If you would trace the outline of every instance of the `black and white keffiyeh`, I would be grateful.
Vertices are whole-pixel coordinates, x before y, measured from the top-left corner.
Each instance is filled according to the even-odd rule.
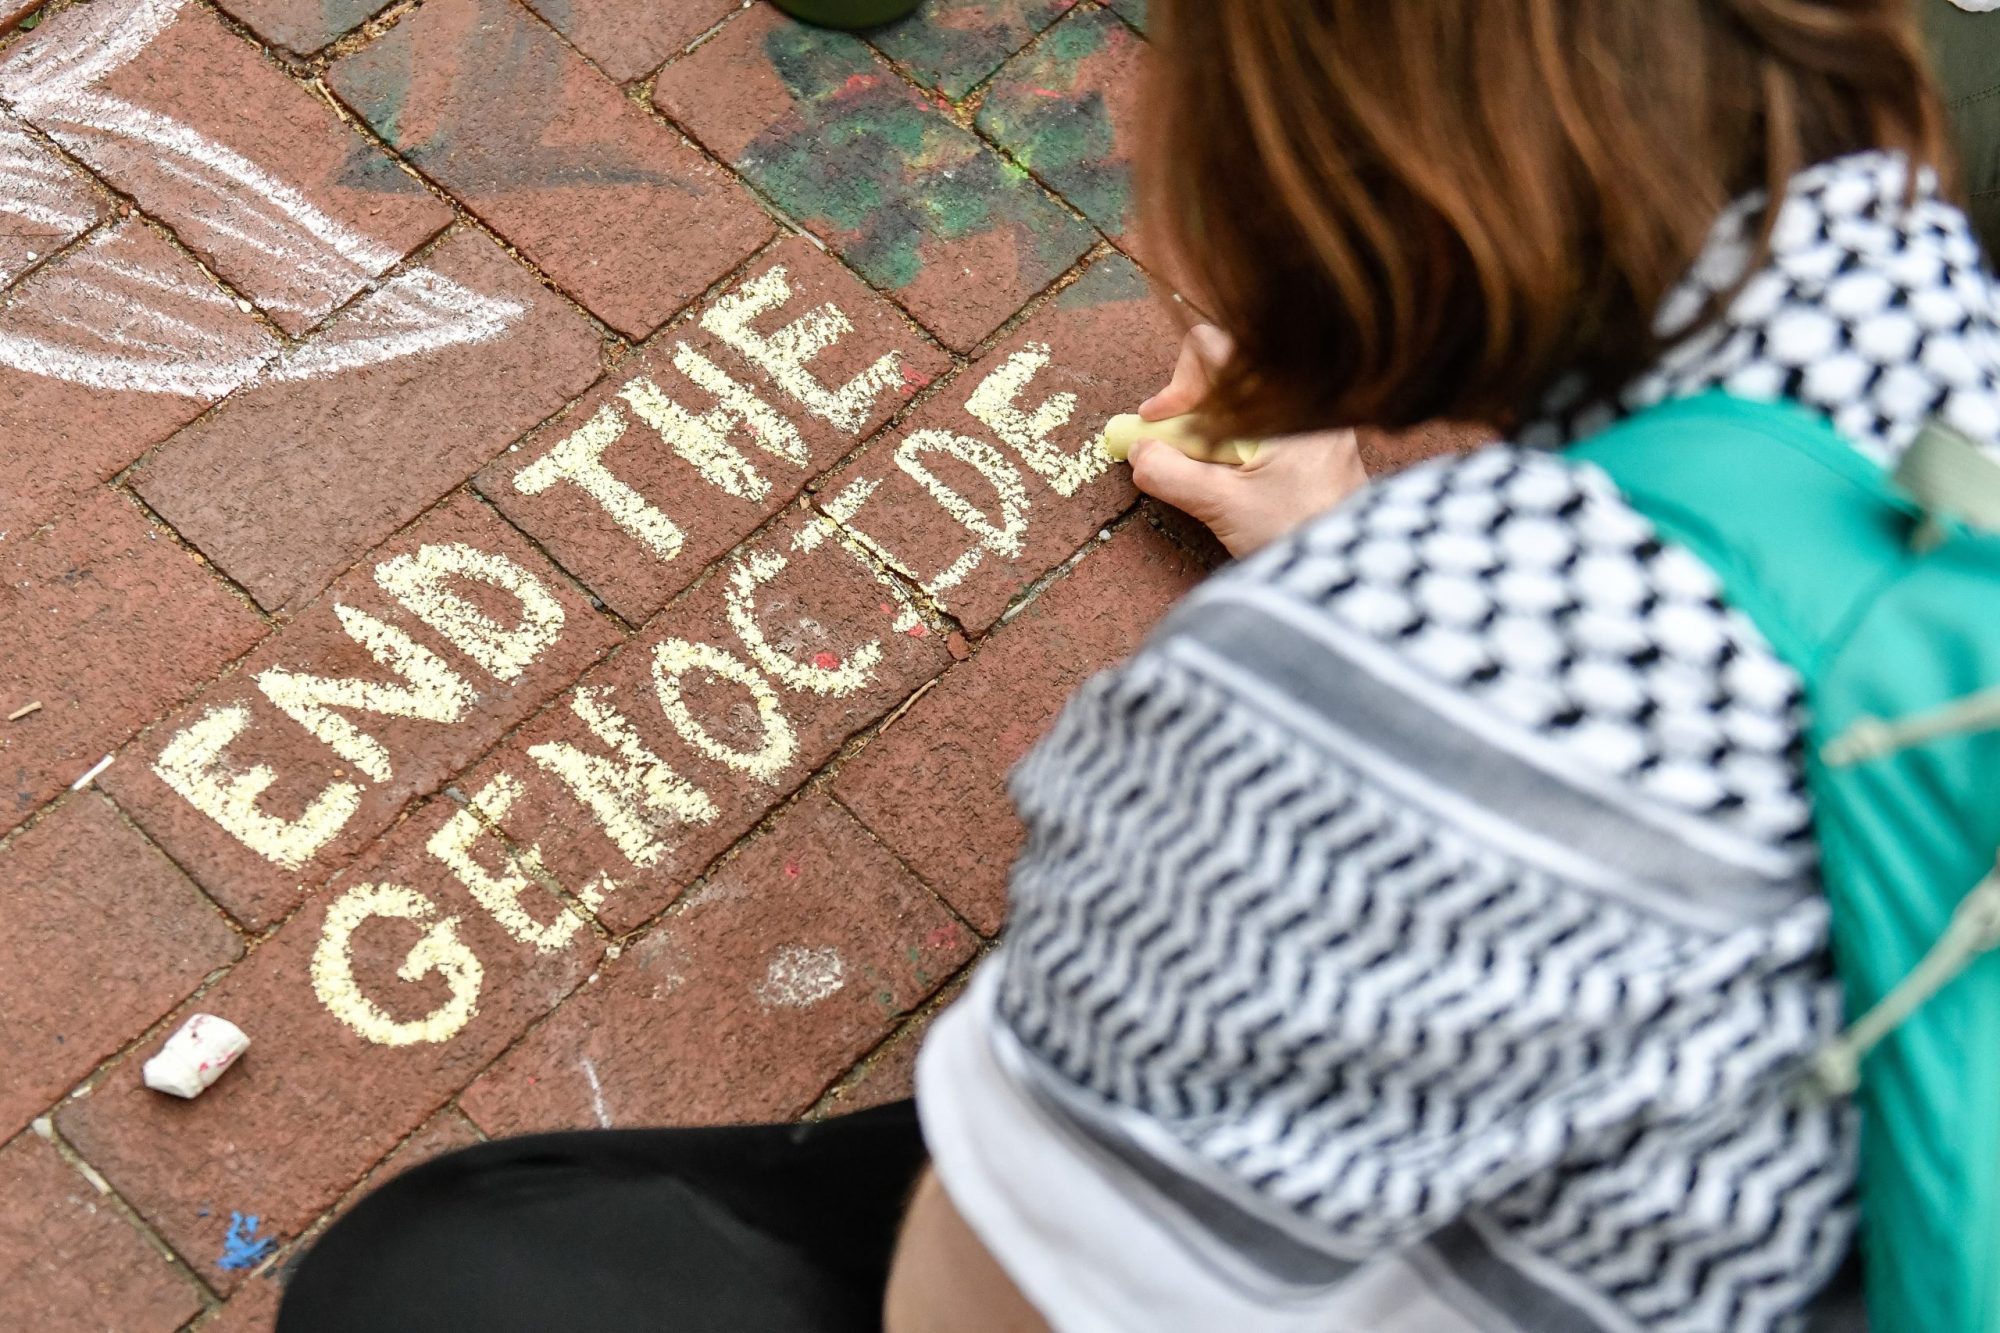
[[[1240,1310],[1248,1328],[1774,1331],[1805,1326],[1852,1243],[1856,1123],[1851,1107],[1802,1094],[1797,1068],[1840,1024],[1803,782],[1800,685],[1694,555],[1660,539],[1603,476],[1538,448],[1595,431],[1621,413],[1710,388],[1813,406],[1870,458],[1891,461],[1931,414],[2000,444],[2000,336],[1993,288],[1963,217],[1888,154],[1860,154],[1802,172],[1782,205],[1767,262],[1712,325],[1685,331],[1690,315],[1741,278],[1757,204],[1735,208],[1659,319],[1671,350],[1612,403],[1558,403],[1519,443],[1414,467],[1208,583],[1127,664],[1092,681],[1015,776],[1029,843],[1014,872],[1011,932],[973,997],[938,1026],[926,1070],[979,1043],[1004,1074],[987,1110],[976,1089],[924,1072],[919,1090],[946,1187],[1028,1292],[1062,1290],[1060,1329],[1182,1328],[1153,1295],[1127,1308],[1114,1282],[1075,1288],[1063,1265],[1118,1267],[1119,1227],[1065,1238],[1094,1252],[1038,1257],[1029,1238],[1061,1224],[1043,1201],[1107,1172],[1169,1229],[1187,1262],[1155,1279],[1185,1293],[1185,1310]],[[981,1142],[1014,1095],[1059,1127],[1076,1156],[1049,1174],[982,1156]]]

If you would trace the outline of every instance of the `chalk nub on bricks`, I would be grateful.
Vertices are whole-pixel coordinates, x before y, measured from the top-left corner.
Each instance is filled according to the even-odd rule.
[[[183,1098],[194,1098],[213,1084],[236,1061],[250,1043],[246,1035],[232,1023],[213,1015],[197,1013],[191,1016],[143,1066],[143,1081],[149,1088]]]
[[[1113,461],[1126,461],[1133,446],[1141,439],[1153,438],[1198,461],[1238,465],[1252,461],[1261,450],[1261,442],[1238,440],[1214,442],[1197,432],[1193,414],[1186,414],[1148,422],[1137,414],[1121,414],[1111,418],[1105,429],[1104,448]]]

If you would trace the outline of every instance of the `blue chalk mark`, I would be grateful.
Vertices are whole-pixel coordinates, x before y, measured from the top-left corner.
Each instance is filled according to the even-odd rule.
[[[253,1267],[277,1247],[275,1238],[268,1236],[257,1236],[262,1221],[259,1215],[246,1215],[232,1210],[229,1227],[224,1239],[223,1251],[217,1262],[218,1267],[227,1271],[243,1270]]]

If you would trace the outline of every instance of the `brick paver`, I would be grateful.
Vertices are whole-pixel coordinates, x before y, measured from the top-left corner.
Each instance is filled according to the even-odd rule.
[[[0,1149],[0,1288],[12,1327],[33,1329],[38,1333],[95,1333],[110,1328],[125,1333],[171,1333],[202,1308],[196,1287],[76,1170],[62,1160],[53,1146],[29,1131]]]
[[[268,1333],[286,1270],[342,1211],[402,1169],[489,1132],[834,1114],[906,1095],[923,1033],[1004,921],[1004,877],[1020,838],[1002,784],[1080,681],[1131,649],[1217,550],[1194,521],[1146,502],[1096,448],[1103,423],[1164,383],[1181,333],[1158,258],[1135,239],[1130,185],[1144,0],[929,0],[913,19],[857,35],[811,30],[751,0],[88,0],[0,42],[0,1041],[13,1057],[0,1106],[0,1326]],[[250,1052],[193,1102],[145,1090],[139,1066],[193,1010],[240,1022]],[[1445,425],[1361,442],[1372,470],[1475,442],[1484,431]]]
[[[964,97],[1042,30],[1071,9],[1077,0],[927,0],[912,17],[870,34],[877,48],[907,66],[918,82],[955,100]]]
[[[345,311],[316,341],[158,450],[134,475],[133,486],[177,529],[269,609],[296,606],[588,384],[599,372],[599,339],[583,319],[480,233],[467,228],[444,240],[420,268],[399,276]],[[439,301],[465,306],[469,323],[451,342],[380,366],[349,368],[373,340],[393,339],[436,311]]]
[[[195,1102],[164,1098],[140,1086],[131,1056],[57,1113],[57,1127],[212,1287],[232,1289],[247,1270],[228,1265],[231,1212],[260,1218],[257,1237],[280,1245],[332,1205],[343,1192],[589,974],[601,951],[601,942],[545,888],[509,876],[514,864],[457,804],[438,800],[412,816],[199,1000],[201,1008],[242,1024],[254,1043],[228,1074]],[[471,885],[453,862],[487,867]]]
[[[430,0],[380,40],[331,67],[333,89],[413,164],[452,192],[566,290],[622,334],[644,336],[773,234],[774,226],[742,189],[629,100],[513,0]]]
[[[1198,574],[1191,557],[1139,520],[1084,556],[1073,571],[995,633],[982,652],[957,668],[842,770],[834,793],[973,925],[991,935],[1003,920],[1006,872],[1020,845],[1021,833],[1003,786],[1008,772],[1053,720],[1063,703],[1092,671],[1129,654],[1168,606],[1191,586]]]
[[[0,111],[0,288],[10,284],[28,269],[102,220],[108,211],[104,197],[59,155],[30,135],[18,120]]]
[[[0,719],[36,703],[40,708],[13,721],[0,721],[0,776],[7,783],[0,830],[12,827],[79,777],[141,727],[163,714],[262,638],[266,628],[248,606],[121,495],[99,490],[84,497],[70,514],[22,539],[0,543],[0,688]]]
[[[233,387],[278,349],[277,341],[147,222],[133,218],[109,228],[27,277],[0,306],[0,340],[20,346],[23,355],[0,366],[0,468],[8,479],[0,489],[0,541],[26,534],[76,496],[117,473]],[[147,344],[135,352],[132,335]]]
[[[661,334],[639,355],[625,361],[559,419],[490,464],[477,481],[481,491],[623,617],[639,624],[796,495],[807,480],[837,462],[950,365],[948,356],[921,337],[893,307],[802,237],[779,243],[717,298]]]
[[[435,789],[563,686],[616,639],[608,622],[517,533],[475,500],[460,496],[376,552],[221,682],[132,745],[101,781],[122,806],[219,901],[245,923],[261,929],[295,906],[302,890],[359,851],[415,797]]]
[[[970,349],[1084,254],[1091,235],[1027,177],[877,61],[859,39],[793,23],[768,6],[757,6],[729,22],[719,34],[661,72],[654,102],[794,218],[827,241],[870,282],[888,291],[951,348]]]
[[[284,1288],[275,1273],[265,1272],[254,1277],[210,1317],[194,1326],[197,1333],[272,1333]]]
[[[1174,327],[1162,307],[1148,295],[1144,276],[1127,260],[1114,256],[1096,263],[1003,342],[960,374],[891,436],[882,438],[819,488],[821,504],[972,631],[992,625],[1015,596],[1081,546],[1136,498],[1127,470],[1112,465],[1095,443],[1108,416],[1128,409],[1163,383],[1173,361]]]
[[[390,6],[393,0],[222,0],[219,7],[268,42],[300,56],[318,51]]]
[[[1041,181],[1066,198],[1103,231],[1132,250],[1132,167],[1145,44],[1124,24],[1105,10],[1083,9],[1065,16],[1032,48],[1008,63],[988,90],[978,113],[977,126]]]
[[[565,37],[612,79],[622,83],[642,78],[743,5],[743,0],[532,0],[528,6]]]
[[[241,955],[241,940],[176,868],[96,794],[82,794],[0,849],[0,974],[11,981],[7,1005],[0,1007],[0,1047],[10,1054],[9,1077],[0,1087],[0,1139],[11,1135],[200,984],[207,975]]]
[[[451,212],[395,163],[345,129],[332,109],[190,0],[110,0],[69,10],[39,28],[0,65],[0,90],[20,113],[175,231],[181,240],[290,332],[312,325],[448,223]]]
[[[716,1123],[795,1116],[971,956],[974,938],[851,819],[823,797],[807,797],[712,878],[676,913],[603,970],[599,980],[566,1005],[463,1095],[466,1112],[490,1135],[580,1124]]]

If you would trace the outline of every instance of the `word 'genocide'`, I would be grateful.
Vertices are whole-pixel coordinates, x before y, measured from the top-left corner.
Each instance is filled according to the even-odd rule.
[[[562,948],[585,923],[574,910],[530,912],[539,884],[574,884],[573,899],[599,915],[620,891],[649,876],[660,904],[865,722],[938,667],[926,635],[922,594],[944,608],[982,562],[1022,556],[1037,487],[1065,501],[1109,467],[1098,432],[1059,443],[1078,407],[1074,393],[1034,390],[1052,360],[1048,345],[1029,340],[946,388],[946,406],[964,419],[873,445],[831,497],[748,545],[567,690],[470,779],[463,805],[425,842],[425,854],[520,946],[543,954]],[[527,549],[473,539],[429,541],[384,559],[329,597],[338,633],[381,671],[338,675],[274,654],[233,701],[207,703],[166,734],[149,766],[154,776],[274,872],[299,880],[334,850],[388,826],[405,800],[369,800],[397,783],[413,722],[432,728],[477,727],[483,703],[521,685],[573,630],[560,578]],[[901,351],[886,351],[837,384],[817,369],[855,326],[831,299],[802,311],[787,266],[777,263],[714,300],[695,320],[709,350],[669,335],[592,410],[550,432],[502,482],[528,498],[570,489],[646,563],[689,560],[687,534],[722,498],[761,505],[742,532],[777,510],[774,476],[797,488],[818,464],[809,434],[849,451],[910,385]],[[402,882],[349,884],[325,912],[310,974],[318,999],[357,1035],[386,1047],[449,1041],[476,1013],[485,968],[437,901]],[[423,929],[395,975],[407,983],[441,979],[449,996],[414,1018],[357,984],[351,942],[375,920]],[[701,483],[650,495],[620,476],[619,458],[652,447],[683,461]],[[929,501],[924,568],[906,554],[907,505],[869,519],[871,497],[894,476]],[[302,729],[340,776],[322,782],[276,768],[282,728]],[[937,514],[963,536],[949,559],[936,559]],[[497,864],[474,852],[482,837],[502,848]]]

